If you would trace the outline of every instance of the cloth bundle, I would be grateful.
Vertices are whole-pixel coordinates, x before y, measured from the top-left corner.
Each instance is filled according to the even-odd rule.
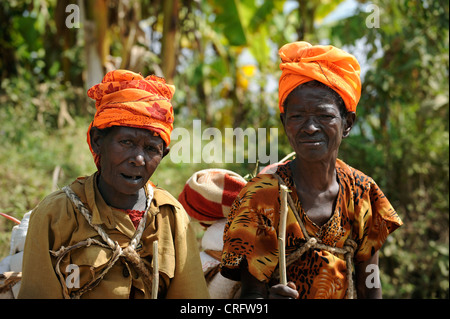
[[[231,206],[234,200],[246,183],[245,179],[236,173],[228,170],[220,169],[207,169],[195,172],[186,183],[178,199],[189,215],[199,221],[202,225],[207,226],[216,221],[222,218],[226,218],[230,211]]]
[[[222,276],[219,270],[220,264],[220,257],[222,253],[223,245],[223,234],[228,215],[235,199],[241,190],[246,184],[246,180],[238,174],[228,170],[220,169],[207,169],[196,172],[192,175],[186,183],[178,199],[190,216],[200,222],[200,224],[207,228],[202,238],[200,255],[203,271],[207,280],[208,290],[212,299],[224,299],[237,298],[240,294],[240,282],[230,280]]]

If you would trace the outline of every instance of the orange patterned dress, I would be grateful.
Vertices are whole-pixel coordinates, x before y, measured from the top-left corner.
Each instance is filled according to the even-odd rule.
[[[277,173],[289,188],[296,208],[309,235],[315,237],[325,245],[342,248],[347,238],[353,239],[357,244],[354,259],[355,263],[367,260],[382,246],[389,234],[402,225],[402,221],[374,180],[363,173],[349,166],[340,160],[337,160],[336,167],[339,190],[333,214],[325,224],[320,227],[310,220],[301,207],[293,181],[291,169],[288,163],[278,166]],[[279,282],[271,278],[278,263],[278,229],[280,204],[278,179],[271,174],[261,174],[250,180],[236,199],[232,207],[224,233],[224,245],[221,268],[222,276],[236,280],[240,280],[240,267],[247,266],[250,273],[257,279],[272,285]],[[339,299],[345,297],[348,283],[346,272],[347,268],[344,256],[319,249],[311,249],[287,267],[287,280],[295,283],[299,293],[299,298],[326,298]],[[305,238],[293,213],[289,207],[286,230],[286,256],[305,243]]]

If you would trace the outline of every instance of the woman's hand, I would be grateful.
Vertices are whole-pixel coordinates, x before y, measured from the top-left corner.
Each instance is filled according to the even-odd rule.
[[[299,295],[293,282],[288,282],[287,285],[277,284],[269,288],[267,284],[263,282],[258,280],[254,277],[248,272],[247,267],[242,267],[241,272],[241,299],[262,299],[266,298],[273,299],[295,299]]]
[[[294,283],[292,282],[288,282],[287,285],[278,284],[273,286],[269,288],[269,299],[294,299],[298,298],[298,292]]]

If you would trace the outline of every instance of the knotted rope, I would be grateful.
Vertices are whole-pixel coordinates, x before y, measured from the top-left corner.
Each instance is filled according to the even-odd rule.
[[[353,270],[353,256],[357,247],[357,243],[349,237],[346,240],[342,248],[329,246],[322,243],[316,238],[309,235],[302,221],[289,192],[283,192],[288,203],[297,221],[306,240],[306,242],[286,258],[286,268],[301,257],[304,253],[310,249],[319,249],[327,251],[331,253],[344,255],[347,267],[347,272],[348,288],[346,294],[347,299],[356,299],[356,292],[354,286],[352,274]],[[272,174],[278,179],[280,185],[280,193],[282,189],[281,186],[287,187],[282,179],[277,173]],[[274,279],[278,279],[279,273],[278,271],[274,271],[273,276]],[[281,203],[279,204],[283,205],[285,204]]]
[[[92,216],[90,212],[85,206],[77,195],[73,192],[69,186],[65,186],[63,189],[67,196],[73,203],[79,212],[83,215],[90,226],[94,228],[106,244],[95,239],[91,238],[68,247],[63,246],[57,251],[50,250],[50,253],[57,258],[56,263],[56,271],[63,288],[63,296],[67,299],[79,299],[81,295],[97,286],[106,274],[117,261],[122,256],[133,265],[136,272],[140,275],[143,280],[144,284],[149,291],[153,290],[152,283],[152,275],[138,254],[135,250],[142,236],[153,196],[153,187],[149,185],[147,189],[147,208],[128,246],[122,249],[117,241],[112,240],[101,226],[92,223]],[[69,294],[66,283],[60,269],[59,265],[64,256],[72,250],[92,245],[92,244],[111,249],[113,253],[106,266],[97,276],[93,275],[93,279],[80,289]],[[154,250],[153,255],[159,254]],[[157,266],[156,262],[153,267]],[[152,292],[152,296],[156,295]]]

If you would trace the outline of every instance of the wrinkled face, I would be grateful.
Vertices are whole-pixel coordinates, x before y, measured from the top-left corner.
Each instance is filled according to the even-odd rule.
[[[99,183],[110,196],[130,195],[137,194],[140,189],[143,188],[154,172],[162,159],[168,152],[162,139],[158,136],[154,136],[153,132],[143,129],[119,126],[110,128],[107,134],[103,134],[99,130],[93,129],[92,134],[92,146],[94,151],[100,155],[100,169]]]
[[[338,105],[334,99],[330,97],[325,88],[315,87],[304,87],[293,90],[286,99],[285,112],[281,117],[289,142],[299,157],[306,161],[311,161],[332,160],[336,158],[342,138],[347,137],[353,124],[355,117],[355,113],[349,112],[344,120],[341,116]]]

